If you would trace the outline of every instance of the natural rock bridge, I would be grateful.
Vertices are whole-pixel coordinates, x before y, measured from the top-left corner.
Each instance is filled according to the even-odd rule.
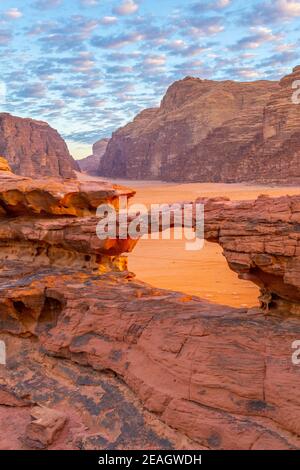
[[[214,304],[178,293],[157,289],[138,281],[127,269],[123,253],[132,250],[137,240],[99,240],[96,235],[96,208],[102,202],[109,202],[118,207],[119,195],[133,196],[132,191],[107,184],[34,180],[13,175],[2,160],[0,178],[0,340],[5,342],[7,354],[6,366],[0,364],[0,445],[3,449],[8,441],[16,448],[30,447],[95,449],[106,448],[198,448],[251,449],[272,448],[289,449],[300,448],[300,367],[292,363],[292,343],[300,339],[299,294],[300,283],[299,252],[300,197],[271,198],[261,197],[255,201],[200,200],[205,204],[205,238],[221,244],[230,267],[244,277],[250,278],[262,288],[262,302],[270,306],[269,315],[258,309],[237,309]]]

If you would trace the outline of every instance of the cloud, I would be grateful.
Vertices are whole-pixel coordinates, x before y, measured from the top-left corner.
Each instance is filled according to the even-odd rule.
[[[96,108],[102,108],[107,104],[107,100],[105,99],[100,99],[96,97],[93,97],[86,99],[84,102],[85,107],[89,108],[87,109]]]
[[[73,15],[63,22],[41,23],[38,24],[27,33],[30,35],[35,35],[42,36],[37,39],[43,46],[43,50],[46,52],[62,52],[70,50],[81,50],[85,48],[84,41],[90,38],[95,30],[100,24],[100,20],[79,15]]]
[[[298,46],[294,43],[284,43],[282,44],[278,44],[275,48],[276,51],[278,52],[295,51],[297,47]]]
[[[196,37],[200,37],[213,36],[223,31],[224,29],[224,18],[221,16],[208,16],[210,17],[202,16],[194,16],[192,17],[185,18],[181,21],[181,25],[185,30],[185,34],[189,36]]]
[[[100,20],[79,15],[74,15],[62,22],[55,22],[39,23],[30,30],[27,33],[32,36],[36,35],[39,36],[38,41],[43,44],[43,50],[47,52],[63,52],[69,50],[80,50],[84,49],[83,40],[89,39],[94,31],[100,25]]]
[[[129,74],[133,72],[133,67],[128,65],[115,65],[107,67],[106,72],[109,74],[122,74],[124,77],[124,74]]]
[[[79,88],[66,88],[63,94],[64,97],[69,98],[81,98],[86,97],[90,94],[89,93],[87,89]]]
[[[34,84],[26,85],[22,88],[16,93],[16,96],[23,98],[41,98],[45,97],[46,93],[46,88],[44,84],[42,83],[32,83]]]
[[[231,5],[231,0],[218,0],[216,3],[217,8],[225,8]]]
[[[282,36],[278,34],[273,34],[271,29],[261,26],[257,27],[253,27],[249,29],[253,33],[245,37],[240,39],[235,45],[231,46],[230,50],[251,49],[255,49],[260,47],[268,42],[275,42],[281,39]]]
[[[172,0],[162,2],[135,0],[22,0],[7,0],[1,2],[2,8],[0,20],[0,50],[5,51],[2,55],[1,79],[7,84],[7,100],[1,109],[50,121],[54,126],[83,142],[97,140],[102,134],[106,136],[120,125],[128,121],[137,112],[147,107],[156,106],[170,84],[186,75],[221,80],[233,79],[248,81],[263,78],[277,79],[298,62],[300,0],[253,0],[247,3],[237,0],[187,0],[183,2]],[[24,16],[17,22],[18,13],[19,9]]]
[[[69,36],[61,34],[52,34],[41,38],[40,37],[39,41],[42,45],[42,50],[45,52],[63,52],[73,50],[73,51],[82,49],[82,39],[80,35],[69,35]]]
[[[116,14],[122,16],[129,15],[133,14],[137,12],[139,8],[139,5],[133,0],[124,0],[121,4],[120,6],[114,8],[113,11]]]
[[[299,0],[278,0],[274,3],[280,13],[284,15],[286,17],[292,18],[300,16],[300,4]]]
[[[211,11],[215,11],[224,9],[230,6],[231,4],[231,0],[215,0],[211,1],[200,1],[192,5],[191,10],[197,13],[201,13]]]
[[[80,3],[84,6],[96,6],[100,4],[99,0],[80,0]]]
[[[130,32],[132,33],[127,33],[114,36],[94,36],[91,41],[91,44],[96,47],[109,48],[120,48],[133,43],[138,42],[144,39],[143,33],[135,32]]]
[[[169,41],[168,43],[161,46],[160,49],[163,51],[167,52],[167,53],[176,57],[180,56],[183,57],[192,57],[200,54],[208,50],[208,48],[197,44],[193,44],[189,45],[185,41],[181,40],[172,40],[174,41]]]
[[[300,17],[300,0],[264,0],[259,6],[255,6],[245,18],[244,20],[244,24],[248,24],[249,22],[253,24],[270,24],[285,21],[291,21],[296,18]]]
[[[50,31],[50,29],[54,27],[55,25],[55,23],[48,21],[42,21],[44,22],[39,21],[38,23],[33,25],[28,29],[27,28],[26,33],[30,36],[37,36]]]
[[[117,22],[117,18],[114,16],[104,16],[100,21],[100,23],[104,25],[108,25],[115,24]]]
[[[258,79],[261,75],[261,73],[257,70],[252,69],[248,68],[250,69],[241,69],[237,71],[237,74],[242,78],[251,80]]]
[[[93,130],[74,132],[64,136],[67,139],[76,142],[85,142],[91,144],[95,143],[95,142],[101,138],[107,137],[108,133],[105,131],[100,130],[102,129],[95,129],[97,130]]]
[[[12,38],[12,34],[11,31],[7,30],[0,29],[0,46],[5,46],[10,42]]]
[[[90,73],[90,72],[95,66],[95,60],[93,56],[90,52],[86,51],[80,51],[79,54],[73,57],[65,57],[57,60],[58,63],[65,65],[71,65],[74,72],[83,73]]]
[[[6,83],[2,81],[0,81],[0,105],[2,105],[7,102],[6,101],[7,90]]]
[[[53,8],[60,6],[63,2],[63,0],[36,0],[32,5],[33,7],[41,10],[45,10]]]
[[[4,12],[5,17],[7,17],[9,19],[18,19],[22,17],[23,15],[23,13],[17,8],[12,8]]]
[[[283,65],[281,64],[286,64],[290,63],[294,61],[296,62],[298,58],[298,54],[294,51],[292,51],[286,50],[288,51],[283,51],[272,55],[266,59],[265,59],[260,63],[260,67],[265,67],[269,66],[276,67]]]
[[[151,68],[152,67],[160,67],[165,65],[166,63],[166,56],[164,55],[151,55],[153,56],[149,56],[144,59],[144,65]]]

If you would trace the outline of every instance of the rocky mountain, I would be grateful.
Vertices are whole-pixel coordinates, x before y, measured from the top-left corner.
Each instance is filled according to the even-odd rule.
[[[50,127],[47,123],[27,118],[22,118],[13,116],[7,113],[0,113],[0,155],[6,158],[16,174],[34,177],[35,176],[60,176],[65,178],[74,177],[74,170],[80,171],[77,164],[70,154],[66,144],[57,131]]]
[[[105,153],[109,140],[107,137],[96,142],[93,146],[93,154],[85,158],[78,161],[78,164],[81,170],[91,175],[97,175],[98,173],[98,169],[102,158]]]
[[[188,77],[171,85],[161,103],[160,107],[146,110],[140,113],[133,121],[114,133],[99,167],[99,175],[111,177],[122,177],[134,179],[157,179],[169,181],[236,182],[245,181],[273,182],[300,182],[300,105],[292,104],[293,91],[292,82],[300,78],[300,67],[296,67],[291,75],[283,78],[280,82],[260,81],[246,83],[230,81],[214,81]]]
[[[96,234],[96,209],[100,202],[112,203],[117,209],[119,196],[132,197],[135,192],[109,183],[32,179],[12,174],[6,162],[0,158],[0,340],[6,349],[6,364],[0,364],[0,449],[7,449],[184,449],[261,449],[300,449],[299,365],[292,362],[292,345],[300,333],[300,236],[300,195],[277,198],[260,197],[255,201],[230,201],[224,198],[201,199],[206,211],[205,238],[221,245],[231,269],[261,287],[261,308],[236,309],[179,293],[155,288],[137,280],[128,270],[123,254],[132,250],[137,242],[129,237],[100,240]]]

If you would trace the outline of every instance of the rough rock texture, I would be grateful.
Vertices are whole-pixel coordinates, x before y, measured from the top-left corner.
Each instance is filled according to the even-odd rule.
[[[230,81],[219,82],[188,77],[173,84],[168,90],[159,108],[146,110],[139,114],[133,121],[114,133],[99,167],[99,174],[111,177],[124,177],[134,179],[159,179],[169,181],[186,181],[235,182],[246,181],[296,183],[300,181],[300,136],[299,132],[300,106],[292,103],[293,92],[292,82],[300,78],[300,67],[296,67],[292,74],[284,78],[280,82],[260,81],[248,83],[242,83]]]
[[[47,123],[30,119],[25,119],[13,116],[7,113],[0,113],[0,155],[7,159],[13,171],[18,174],[32,177],[37,176],[60,176],[65,178],[74,177],[74,170],[79,171],[79,167],[68,151],[66,144],[57,131],[50,127]]]
[[[219,243],[223,248],[224,255],[231,269],[237,272],[240,278],[254,281],[261,289],[261,302],[266,309],[271,308],[300,314],[300,196],[288,196],[277,198],[262,196],[254,201],[242,201],[234,202],[221,198],[213,200],[199,199],[205,206],[205,239]]]
[[[292,363],[292,343],[300,338],[300,317],[271,305],[268,316],[263,310],[235,309],[152,287],[138,281],[127,270],[121,254],[133,248],[134,240],[111,240],[112,255],[105,243],[96,243],[93,234],[96,228],[95,207],[100,198],[118,205],[114,198],[119,194],[132,196],[130,191],[99,183],[87,191],[79,182],[70,182],[63,187],[49,182],[47,191],[42,182],[14,176],[2,170],[0,199],[2,208],[0,234],[0,340],[5,341],[7,353],[6,365],[0,365],[0,448],[97,449],[155,448],[160,449],[300,449],[300,368]],[[228,257],[230,252],[238,256],[239,246],[233,245],[235,229],[244,258],[262,252],[262,244],[250,237],[261,236],[267,258],[272,252],[273,270],[280,273],[272,291],[285,284],[281,270],[287,275],[291,272],[286,257],[293,263],[293,256],[285,250],[297,237],[299,198],[292,197],[284,201],[262,198],[255,202],[231,203],[227,201],[205,201],[208,216],[206,238],[222,243],[232,269],[248,268],[248,261]],[[288,301],[298,303],[298,287],[288,290]],[[278,251],[267,243],[267,234],[271,234]],[[226,215],[231,216],[233,225],[226,225]],[[13,194],[13,181],[17,188]],[[269,280],[261,276],[263,283]]]
[[[240,278],[253,282],[261,288],[260,302],[263,309],[300,315],[300,195],[288,196],[273,198],[262,194],[256,200],[234,201],[224,197],[208,198],[198,198],[192,207],[192,214],[190,226],[196,229],[196,204],[202,204],[204,208],[204,237],[207,241],[218,243],[223,249],[223,253],[230,268],[238,274]],[[181,226],[183,215],[179,218],[180,212],[185,205],[184,204],[175,210],[171,207],[158,210],[155,217],[153,212],[145,215],[141,215],[140,220],[148,219],[144,231],[151,233],[153,219],[155,230],[162,231],[165,227],[165,220],[169,218],[171,226]]]
[[[67,421],[67,417],[65,413],[45,407],[40,406],[32,407],[31,416],[32,421],[27,425],[25,438],[27,446],[34,448],[48,448],[56,439],[58,434],[64,427]]]
[[[105,153],[109,140],[110,139],[106,138],[98,141],[93,145],[93,154],[83,159],[79,160],[78,159],[78,164],[81,170],[86,173],[92,175],[97,175],[98,173],[98,169],[102,158]]]

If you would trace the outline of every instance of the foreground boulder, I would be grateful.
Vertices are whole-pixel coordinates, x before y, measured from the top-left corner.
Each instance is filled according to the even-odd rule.
[[[133,248],[136,240],[95,241],[96,223],[95,208],[100,199],[118,205],[115,199],[119,194],[133,196],[132,191],[99,182],[89,189],[75,181],[63,186],[53,182],[46,189],[42,182],[17,177],[6,171],[1,173],[2,224],[0,230],[0,340],[6,343],[6,364],[0,366],[0,448],[44,447],[50,449],[172,449],[300,449],[300,367],[292,358],[294,342],[300,339],[300,316],[271,305],[268,313],[262,309],[235,309],[152,287],[135,279],[127,269],[123,254]],[[286,248],[297,234],[294,208],[289,215],[281,200],[260,198],[256,203],[231,203],[227,201],[205,201],[208,219],[206,238],[223,244],[226,258],[231,251],[237,258],[239,245],[230,248],[234,235],[230,230],[237,231],[243,262],[228,258],[232,268],[248,267],[246,246],[248,241],[252,254],[262,252],[262,246],[248,239],[263,230],[264,244],[267,232],[280,237]],[[289,263],[284,264],[284,258],[290,255],[286,252],[275,258],[277,268],[289,273]],[[289,303],[298,303],[297,287],[288,290]],[[280,274],[271,291],[285,282]],[[297,198],[290,197],[288,207],[297,207]],[[234,219],[231,227],[227,225],[226,214]],[[277,215],[271,212],[277,203]],[[262,218],[256,214],[259,206]],[[269,278],[262,276],[263,283]]]
[[[41,449],[46,448],[55,441],[59,433],[64,427],[67,421],[67,416],[62,412],[50,409],[46,407],[36,406],[31,411],[31,418],[32,420],[26,429],[26,435],[24,436],[25,444],[33,448]]]
[[[66,178],[75,177],[74,169],[79,171],[79,167],[68,151],[67,145],[57,131],[52,128],[45,122],[13,116],[7,113],[0,113],[0,155],[7,159],[13,171],[18,174],[32,177],[37,176],[53,176]]]
[[[134,179],[155,179],[168,181],[231,182],[253,181],[260,182],[300,183],[300,138],[299,134],[300,112],[300,105],[294,104],[292,98],[295,91],[291,85],[300,79],[300,67],[296,67],[293,72],[279,82],[261,81],[247,83],[230,81],[216,81],[187,77],[171,85],[161,103],[160,107],[142,111],[133,121],[115,132],[100,163],[99,174],[104,176]]]

